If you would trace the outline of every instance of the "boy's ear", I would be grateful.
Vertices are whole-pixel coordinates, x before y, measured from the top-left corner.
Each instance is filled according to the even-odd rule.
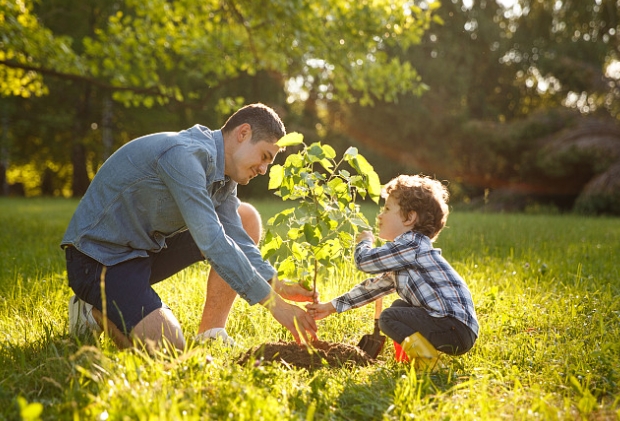
[[[417,212],[413,211],[410,211],[406,220],[402,222],[404,223],[404,225],[413,227],[417,219]]]

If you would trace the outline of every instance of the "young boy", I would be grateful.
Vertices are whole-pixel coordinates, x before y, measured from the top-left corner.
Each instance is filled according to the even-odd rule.
[[[445,225],[449,211],[447,205],[448,191],[439,181],[423,176],[400,175],[389,182],[384,189],[383,196],[386,200],[383,210],[377,217],[379,237],[390,242],[380,247],[373,248],[374,236],[369,230],[358,234],[355,258],[357,268],[367,273],[377,274],[354,287],[348,292],[328,302],[307,305],[308,311],[317,321],[335,312],[340,313],[353,308],[357,308],[395,291],[401,297],[380,314],[379,325],[382,331],[400,345],[408,357],[415,360],[416,369],[434,369],[438,362],[438,351],[452,355],[460,355],[470,350],[477,339],[479,328],[471,295],[465,282],[442,256],[440,249],[435,249],[432,244]]]

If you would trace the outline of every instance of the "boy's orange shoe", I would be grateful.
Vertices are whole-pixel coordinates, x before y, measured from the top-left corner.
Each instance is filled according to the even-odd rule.
[[[411,360],[414,360],[414,364],[416,371],[427,371],[434,372],[442,366],[440,360],[440,354],[428,340],[418,332],[416,332],[405,339],[401,344],[402,349]]]

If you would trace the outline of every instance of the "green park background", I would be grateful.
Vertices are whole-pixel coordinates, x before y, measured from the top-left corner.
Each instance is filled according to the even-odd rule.
[[[399,173],[425,173],[449,182],[454,205],[518,211],[534,209],[620,215],[620,11],[616,0],[553,1],[541,0],[346,1],[342,0],[200,1],[0,0],[0,192],[4,195],[82,196],[93,174],[109,154],[133,138],[153,132],[182,130],[198,123],[218,129],[235,109],[250,102],[264,102],[279,111],[289,131],[302,132],[307,142],[320,141],[334,146],[339,152],[356,145],[377,170],[383,183]],[[265,177],[242,190],[241,197],[266,196]]]

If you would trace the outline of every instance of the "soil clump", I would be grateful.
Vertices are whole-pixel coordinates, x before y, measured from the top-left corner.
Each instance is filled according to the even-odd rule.
[[[311,369],[315,369],[327,366],[332,367],[340,367],[348,365],[360,365],[364,366],[377,362],[358,347],[344,344],[321,341],[316,341],[311,343],[311,348],[292,342],[279,341],[277,342],[265,343],[252,348],[239,357],[238,363],[242,365],[246,364],[250,361],[254,361],[257,365],[263,362],[279,362],[300,368]]]

